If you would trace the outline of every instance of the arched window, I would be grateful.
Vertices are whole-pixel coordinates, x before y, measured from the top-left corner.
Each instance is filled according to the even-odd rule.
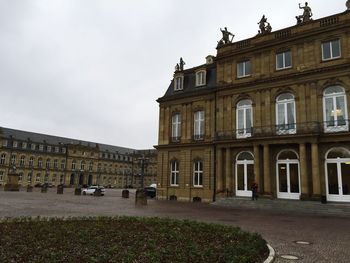
[[[89,164],[89,171],[92,171],[93,169],[93,164],[92,160]]]
[[[76,161],[74,160],[73,159],[71,169],[74,170],[76,169]]]
[[[203,185],[203,162],[200,160],[195,160],[193,164],[193,183],[194,187],[202,187]]]
[[[23,167],[25,166],[25,156],[21,156],[20,161],[20,166]]]
[[[33,167],[34,163],[34,158],[32,155],[29,160],[29,166],[32,167]]]
[[[56,158],[54,161],[54,168],[57,169],[58,167],[58,160]]]
[[[83,170],[84,172],[85,168],[85,161],[81,161],[81,170]]]
[[[348,117],[347,106],[346,95],[344,89],[340,86],[332,86],[324,89],[323,99],[324,121],[325,122],[324,126],[325,132],[329,132],[346,131],[348,130]]]
[[[247,151],[243,152],[239,153],[236,158],[236,170],[235,174],[236,186],[236,195],[239,196],[252,196],[251,187],[254,181],[254,159],[253,154]]]
[[[40,156],[38,159],[38,167],[41,168],[42,168],[42,159]]]
[[[296,132],[296,123],[295,104],[295,100],[293,95],[289,93],[284,93],[280,95],[279,95],[276,100],[276,126],[277,134],[295,134]]]
[[[170,185],[173,186],[178,186],[179,184],[179,164],[177,160],[172,160],[170,164]]]
[[[14,153],[11,157],[11,164],[14,165],[16,164],[16,156]]]
[[[237,103],[236,120],[236,125],[237,131],[236,129],[237,138],[242,138],[251,137],[252,133],[253,120],[252,111],[252,101],[250,100],[242,100]]]
[[[49,169],[50,169],[50,159],[47,159],[46,162],[46,168]]]

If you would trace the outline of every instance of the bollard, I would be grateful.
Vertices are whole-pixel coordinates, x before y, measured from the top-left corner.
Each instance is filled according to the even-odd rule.
[[[41,193],[47,193],[47,186],[45,183],[41,188]]]
[[[122,192],[122,198],[129,198],[129,190],[124,189]]]
[[[57,194],[63,194],[63,192],[64,186],[61,184],[57,186]]]
[[[139,189],[136,191],[135,200],[135,204],[136,206],[140,206],[147,205],[147,192],[143,189]]]

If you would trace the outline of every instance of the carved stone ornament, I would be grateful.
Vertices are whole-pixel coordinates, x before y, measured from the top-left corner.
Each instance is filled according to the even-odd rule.
[[[259,22],[257,24],[259,25],[259,29],[258,34],[262,34],[269,33],[272,31],[272,27],[271,27],[270,23],[267,22],[267,19],[264,14],[263,16]]]
[[[181,56],[180,58],[180,62],[176,64],[175,68],[175,72],[183,71],[184,69],[185,62],[183,60]]]
[[[227,30],[227,27],[225,27],[224,30],[220,28],[220,30],[222,33],[222,40],[221,38],[218,42],[217,48],[218,47],[231,43],[232,43],[234,36],[234,34],[233,34]],[[231,40],[230,37],[230,36],[232,36]]]
[[[312,11],[310,7],[309,7],[307,2],[305,2],[305,6],[303,8],[299,2],[299,9],[303,9],[303,14],[298,16],[296,16],[297,22],[297,24],[299,24],[310,21],[313,14],[312,15]]]

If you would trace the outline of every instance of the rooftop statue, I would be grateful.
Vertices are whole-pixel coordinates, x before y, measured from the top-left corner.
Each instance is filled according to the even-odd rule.
[[[234,34],[233,34],[227,30],[227,27],[225,27],[223,31],[220,27],[220,31],[222,32],[222,38],[219,42],[218,40],[218,47],[229,43],[232,43],[233,37],[234,39]],[[232,36],[231,40],[230,37],[230,36]]]
[[[348,11],[350,11],[350,0],[347,0],[346,4],[347,10]]]
[[[264,14],[263,16],[259,22],[256,24],[259,24],[259,29],[258,34],[270,33],[272,31],[272,27],[271,27],[270,23],[267,22],[267,19]]]
[[[309,7],[307,2],[305,2],[305,6],[303,7],[302,7],[299,2],[299,9],[303,9],[304,10],[302,15],[296,16],[297,21],[297,25],[298,24],[305,22],[310,21],[312,16],[313,15],[310,7]]]
[[[179,71],[183,71],[184,69],[185,62],[183,60],[181,56],[180,58],[180,62],[176,64],[175,68],[175,72]]]

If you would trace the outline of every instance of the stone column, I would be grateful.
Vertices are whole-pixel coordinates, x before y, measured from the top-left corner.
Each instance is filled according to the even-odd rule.
[[[226,148],[226,180],[226,187],[230,192],[233,191],[232,186],[232,175],[231,166],[232,168],[231,159],[231,150],[230,148]]]
[[[304,142],[299,145],[300,162],[300,166],[301,190],[301,197],[308,197],[308,192],[309,194],[308,187],[308,180],[307,171],[306,154],[306,150]]]
[[[264,176],[263,174],[264,180],[264,187],[263,192],[266,194],[270,195],[271,193],[271,183],[270,176],[271,178],[270,171],[270,156],[269,145],[264,145],[263,151],[264,153]]]
[[[221,191],[222,189],[222,157],[222,150],[223,149],[219,148],[217,150],[217,163],[216,184],[216,191]]]
[[[254,178],[255,182],[260,183],[260,164],[259,160],[260,162],[259,149],[259,145],[254,145]],[[261,188],[260,190],[262,190]]]
[[[318,144],[316,143],[312,143],[311,155],[312,159],[312,174],[313,192],[313,196],[317,197],[320,196],[321,192],[320,185],[320,178],[319,163]]]

